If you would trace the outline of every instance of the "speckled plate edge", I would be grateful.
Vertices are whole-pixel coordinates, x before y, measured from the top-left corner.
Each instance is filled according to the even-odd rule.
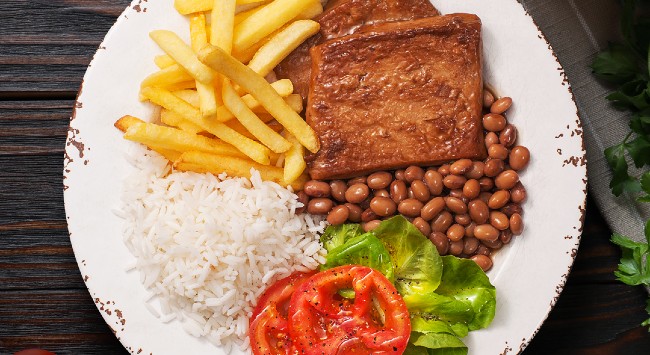
[[[475,12],[482,18],[484,25],[486,80],[502,94],[512,96],[515,103],[508,117],[519,128],[521,144],[528,146],[533,154],[531,165],[521,176],[528,189],[529,199],[525,206],[526,232],[495,256],[495,268],[488,273],[498,289],[497,318],[488,329],[475,332],[465,339],[471,354],[504,354],[521,352],[537,332],[562,291],[578,248],[586,204],[586,162],[581,126],[570,85],[548,42],[521,5],[516,0],[495,0],[488,3],[480,0],[452,1],[433,0],[434,4],[444,13],[459,12]],[[147,37],[150,29],[163,28],[185,31],[186,20],[172,11],[171,0],[135,0],[118,19],[100,46],[84,78],[70,123],[66,145],[64,169],[64,196],[71,241],[84,280],[101,314],[126,349],[133,353],[217,352],[212,345],[187,335],[178,323],[163,324],[144,307],[145,292],[140,284],[138,274],[124,270],[133,260],[122,243],[121,222],[111,211],[118,208],[121,182],[132,168],[123,158],[130,146],[111,125],[115,119],[126,113],[147,117],[151,112],[151,106],[137,102],[137,91],[140,79],[156,69],[150,59],[158,50]]]

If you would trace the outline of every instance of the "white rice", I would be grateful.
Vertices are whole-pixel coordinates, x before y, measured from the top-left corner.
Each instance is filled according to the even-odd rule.
[[[122,209],[116,213],[125,219],[125,244],[137,260],[128,268],[140,271],[141,282],[152,294],[145,306],[163,323],[178,321],[190,335],[201,337],[230,349],[235,345],[242,350],[247,348],[248,318],[251,314],[256,301],[267,285],[298,270],[314,269],[324,261],[324,252],[318,237],[325,225],[322,219],[305,214],[297,215],[293,212],[301,205],[292,192],[275,183],[262,181],[258,172],[253,172],[252,179],[179,172],[171,172],[166,160],[154,153],[141,149],[129,157],[138,171],[126,179]]]

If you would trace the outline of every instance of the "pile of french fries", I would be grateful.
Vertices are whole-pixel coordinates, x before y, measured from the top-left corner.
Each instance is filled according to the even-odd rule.
[[[319,148],[319,139],[298,113],[303,109],[301,96],[293,93],[292,82],[286,79],[270,82],[274,67],[303,42],[319,31],[319,24],[311,19],[324,11],[319,0],[175,0],[175,7],[180,14],[189,16],[190,44],[186,43],[174,32],[163,30],[151,31],[150,36],[165,53],[153,59],[160,70],[144,78],[141,84],[140,99],[159,106],[159,116],[150,123],[132,116],[123,116],[114,125],[124,133],[124,138],[143,144],[167,158],[176,170],[218,174],[250,178],[251,167],[260,172],[262,179],[275,182],[299,190],[307,180],[304,148],[315,153]]]

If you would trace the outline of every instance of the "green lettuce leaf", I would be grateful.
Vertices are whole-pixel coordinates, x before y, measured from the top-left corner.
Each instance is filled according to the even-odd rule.
[[[343,225],[333,226],[331,225],[327,227],[320,239],[324,247],[328,252],[335,248],[344,244],[348,239],[364,234],[362,227],[358,224],[341,224]]]
[[[343,244],[327,251],[326,263],[321,266],[321,270],[327,269],[343,265],[351,265],[349,264],[368,266],[382,273],[392,282],[394,281],[394,267],[389,253],[380,240],[371,233],[367,233],[362,235],[350,238]]]
[[[451,323],[444,321],[433,319],[426,319],[421,316],[416,315],[411,318],[411,327],[413,332],[424,333],[444,333],[458,336],[458,337],[462,338],[468,335],[468,328],[466,324],[462,323]]]
[[[468,353],[468,349],[462,341],[457,337],[453,335],[442,333],[412,333],[410,341],[404,354],[409,355],[465,355]]]

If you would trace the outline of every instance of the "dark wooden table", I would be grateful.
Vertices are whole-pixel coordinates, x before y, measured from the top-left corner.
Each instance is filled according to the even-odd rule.
[[[0,161],[0,354],[10,354],[23,348],[40,347],[62,354],[121,354],[126,352],[103,321],[84,285],[69,242],[63,200],[62,169],[68,121],[83,74],[96,48],[115,19],[128,4],[128,0],[2,0],[0,4]],[[611,233],[593,203],[589,201],[585,228],[575,265],[557,305],[524,354],[650,354],[650,333],[639,325],[646,315],[644,309],[647,296],[642,288],[625,286],[615,281],[612,273],[619,259],[619,251],[607,241]]]

